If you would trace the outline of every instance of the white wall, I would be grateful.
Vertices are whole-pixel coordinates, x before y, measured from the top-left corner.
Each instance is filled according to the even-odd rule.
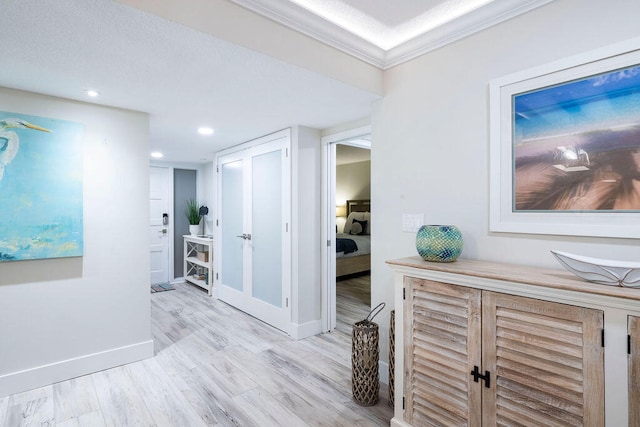
[[[266,54],[270,56],[376,94],[382,94],[382,70],[341,51],[271,20],[263,17],[231,1],[225,0],[167,0],[160,2],[153,0],[118,0],[118,2],[140,9],[230,42]]]
[[[414,234],[401,232],[401,213],[425,213],[425,223],[456,224],[461,230],[466,244],[461,257],[556,268],[561,268],[548,251],[552,249],[598,257],[637,261],[640,257],[639,240],[496,233],[489,233],[489,121],[488,82],[493,79],[640,35],[640,3],[636,0],[558,0],[538,9],[428,54],[385,72],[385,97],[374,106],[372,118],[372,196],[375,215],[372,219],[376,231],[372,238],[372,301],[384,301],[393,306],[392,275],[384,260],[416,255]],[[381,325],[381,343],[387,343],[388,309],[385,317],[378,318]],[[383,344],[381,359],[387,360],[387,346]]]
[[[336,206],[345,205],[347,200],[353,200],[370,199],[371,195],[371,161],[358,162],[341,165],[336,166]],[[347,218],[342,217],[336,219],[339,232],[342,232]]]
[[[292,301],[294,330],[292,336],[297,339],[316,334],[321,332],[321,304],[320,225],[321,221],[320,194],[320,161],[321,157],[320,130],[297,126],[292,128],[292,177],[293,208],[292,229],[294,229],[292,251],[292,266],[293,270],[292,287],[293,292]]]
[[[84,167],[84,257],[76,258],[7,262],[0,264],[0,397],[152,356],[153,344],[150,331],[149,246],[149,151],[148,118],[146,114],[104,107],[14,90],[0,88],[0,110],[69,120],[83,123]]]

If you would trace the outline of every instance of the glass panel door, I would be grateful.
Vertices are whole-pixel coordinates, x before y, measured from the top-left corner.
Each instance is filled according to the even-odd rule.
[[[221,164],[222,197],[221,210],[221,221],[223,225],[221,232],[222,250],[220,256],[222,264],[221,273],[221,281],[224,285],[243,292],[243,261],[244,239],[236,236],[243,236],[243,159]]]
[[[265,142],[242,148],[218,158],[219,177],[218,200],[221,221],[217,236],[220,245],[219,262],[219,273],[221,277],[213,291],[223,301],[281,330],[288,332],[291,326],[291,308],[289,302],[291,290],[291,245],[289,229],[291,206],[291,168],[289,156],[290,136],[288,132],[285,136],[271,137]]]
[[[253,297],[277,307],[282,307],[282,246],[283,234],[282,205],[283,201],[282,188],[282,151],[278,150],[258,155],[252,158],[252,271],[252,293]]]

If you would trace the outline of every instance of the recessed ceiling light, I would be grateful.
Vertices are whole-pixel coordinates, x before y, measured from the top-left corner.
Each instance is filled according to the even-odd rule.
[[[158,159],[163,157],[163,153],[159,152],[155,151],[157,152],[153,152],[149,155],[151,155],[151,157]]]
[[[101,94],[100,93],[92,89],[89,89],[85,91],[88,96],[93,97],[97,97]]]
[[[201,127],[199,128],[198,129],[198,133],[200,133],[202,135],[211,135],[214,133],[214,129],[210,127]]]

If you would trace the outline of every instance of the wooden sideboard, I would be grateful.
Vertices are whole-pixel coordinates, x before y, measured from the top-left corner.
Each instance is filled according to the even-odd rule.
[[[565,271],[461,259],[452,263],[426,263],[419,256],[387,261],[394,271],[396,323],[395,400],[393,426],[452,425],[485,426],[517,424],[611,426],[640,426],[640,377],[639,368],[640,290],[596,284],[584,281]]]

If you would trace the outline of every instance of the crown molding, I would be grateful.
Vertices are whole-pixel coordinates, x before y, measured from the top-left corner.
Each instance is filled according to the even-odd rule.
[[[473,11],[452,21],[387,51],[384,60],[384,69],[390,68],[447,45],[508,20],[528,12],[549,3],[555,0],[497,0]]]
[[[384,65],[385,51],[369,42],[324,19],[302,7],[292,2],[279,0],[231,0],[231,1],[256,13],[332,47],[342,51],[363,61],[382,69]]]
[[[398,65],[483,30],[547,4],[555,0],[496,0],[469,13],[386,51],[375,45],[320,17],[293,2],[280,0],[230,0],[235,3],[265,17],[379,68],[384,70]]]

